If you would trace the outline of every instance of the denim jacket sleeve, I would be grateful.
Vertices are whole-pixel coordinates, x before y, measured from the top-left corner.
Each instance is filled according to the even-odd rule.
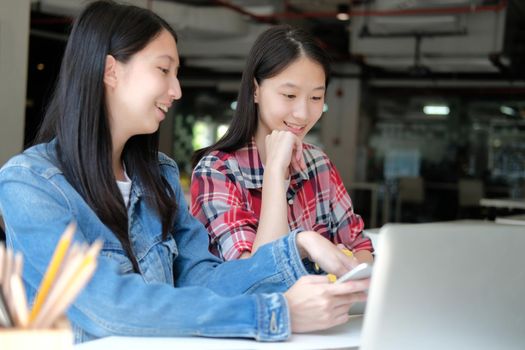
[[[68,316],[75,326],[96,337],[115,335],[128,336],[186,336],[190,335],[232,337],[249,337],[264,341],[284,340],[290,336],[291,328],[286,300],[281,292],[285,291],[301,276],[306,274],[295,245],[296,232],[262,248],[252,259],[223,263],[207,251],[207,234],[203,226],[189,215],[177,180],[174,185],[179,204],[175,235],[180,253],[175,262],[176,286],[160,283],[146,284],[139,274],[119,274],[117,264],[109,257],[100,255],[95,275],[68,311]],[[9,244],[25,255],[24,278],[29,290],[36,290],[63,230],[69,221],[78,217],[72,201],[79,200],[78,194],[66,194],[54,179],[58,174],[38,173],[28,167],[12,165],[0,169],[0,209],[4,217]],[[84,228],[79,226],[75,240],[89,240]]]
[[[207,231],[200,221],[193,217],[189,212],[187,204],[178,181],[173,181],[177,202],[179,206],[175,233],[179,254],[175,268],[178,286],[203,285],[212,289],[222,295],[236,295],[240,293],[256,293],[283,292],[293,285],[298,278],[308,273],[303,264],[296,245],[296,235],[301,230],[296,230],[283,238],[262,247],[249,259],[241,259],[224,262],[208,251],[209,239]],[[178,177],[178,171],[173,161],[174,175]]]

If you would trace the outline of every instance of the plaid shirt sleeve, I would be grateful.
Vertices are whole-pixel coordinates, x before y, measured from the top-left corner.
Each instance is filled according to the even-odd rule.
[[[330,205],[332,218],[337,231],[335,238],[335,243],[342,243],[350,249],[355,252],[362,250],[366,250],[373,251],[371,240],[363,235],[364,222],[360,216],[354,212],[351,199],[343,183],[337,170],[332,162],[328,160],[328,164],[330,177],[330,198],[332,198]]]
[[[258,219],[254,213],[242,199],[245,196],[232,171],[224,161],[218,157],[208,155],[201,160],[193,172],[191,184],[191,212],[208,230],[210,237],[210,251],[225,260],[239,259],[243,252],[252,250],[252,246],[255,239],[258,223]]]

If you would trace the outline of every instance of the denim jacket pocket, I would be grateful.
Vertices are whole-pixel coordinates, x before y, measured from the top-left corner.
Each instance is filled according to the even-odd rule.
[[[117,263],[118,267],[118,273],[123,274],[129,273],[133,271],[133,266],[126,252],[122,248],[104,244],[104,246],[100,253],[100,255],[109,259]]]
[[[171,285],[172,283],[173,285],[175,276],[174,275],[174,270],[173,268],[175,260],[179,254],[177,246],[174,238],[169,238],[168,240],[162,241],[162,248],[167,249],[166,260],[167,263],[165,264],[164,265],[167,270],[166,273],[167,279],[171,278]]]
[[[173,285],[174,278],[173,274],[174,272],[173,265],[175,260],[179,253],[175,240],[171,237],[166,240],[162,240],[159,236],[158,238],[145,245],[144,253],[138,258],[142,276],[147,283],[166,283]]]
[[[176,259],[179,253],[178,254],[178,249],[174,238],[169,238],[168,240],[162,241],[162,245],[164,245],[168,250],[171,255],[172,259],[172,264],[175,259]]]

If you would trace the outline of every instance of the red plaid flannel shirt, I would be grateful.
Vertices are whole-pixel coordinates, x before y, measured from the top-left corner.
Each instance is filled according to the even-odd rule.
[[[245,251],[251,251],[257,230],[260,215],[263,177],[264,169],[254,142],[232,153],[216,151],[202,158],[194,170],[191,185],[191,213],[204,224],[210,234],[210,251],[226,260],[237,259]],[[361,250],[372,250],[372,243],[362,233],[364,223],[360,216],[354,213],[351,200],[337,171],[324,152],[314,146],[305,143],[303,152],[307,166],[306,170],[292,175],[287,193],[288,207],[288,222],[290,230],[301,228],[318,232],[335,243],[342,243],[354,252]]]

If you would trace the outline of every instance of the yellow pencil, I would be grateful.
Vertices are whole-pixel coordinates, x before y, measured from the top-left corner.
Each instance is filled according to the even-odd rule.
[[[95,271],[97,265],[95,260],[91,260],[87,265],[85,265],[71,283],[65,292],[57,302],[53,309],[52,308],[47,316],[43,319],[41,324],[39,324],[37,328],[47,328],[53,325],[55,322],[73,302],[77,296],[89,281]]]
[[[56,277],[55,282],[41,308],[37,316],[29,322],[29,328],[37,328],[56,303],[62,296],[68,285],[74,277],[74,273],[78,273],[79,267],[84,259],[84,252],[79,245],[73,245],[68,253],[68,255],[64,261],[60,274]]]
[[[71,263],[63,272],[61,277],[53,287],[48,299],[35,319],[30,321],[30,328],[45,328],[53,323],[54,315],[58,316],[57,311],[67,300],[71,301],[77,295],[70,291],[75,289],[78,293],[92,275],[86,276],[86,270],[90,271],[95,269],[96,262],[96,258],[103,245],[102,241],[96,240],[89,248],[85,254],[81,253],[77,255],[81,258],[74,257],[70,259]],[[62,312],[68,305],[67,303],[62,309]]]
[[[70,244],[76,228],[75,222],[71,222],[66,228],[56,248],[48,268],[42,281],[29,317],[29,322],[32,322],[38,314],[43,304],[56,277],[57,272],[59,269]]]

